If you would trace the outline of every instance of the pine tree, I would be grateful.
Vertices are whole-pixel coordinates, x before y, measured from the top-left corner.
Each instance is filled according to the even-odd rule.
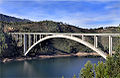
[[[98,65],[94,64],[95,76],[95,78],[110,78],[106,76],[108,75],[107,74],[105,68],[105,64],[102,62],[98,62]]]
[[[74,75],[72,78],[77,78],[75,74]]]
[[[85,65],[83,69],[82,67],[80,74],[81,78],[94,78],[93,66],[89,60]]]

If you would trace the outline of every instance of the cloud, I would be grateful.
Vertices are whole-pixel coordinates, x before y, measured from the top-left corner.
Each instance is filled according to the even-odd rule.
[[[115,25],[119,24],[120,18],[119,18],[120,16],[119,8],[118,6],[116,10],[116,6],[116,3],[112,4],[108,2],[104,3],[95,4],[91,4],[90,0],[85,0],[89,2],[84,3],[80,2],[61,2],[63,3],[57,2],[47,2],[47,3],[40,1],[42,0],[37,0],[34,2],[28,2],[26,7],[26,5],[24,1],[26,0],[19,2],[14,2],[14,3],[10,2],[9,3],[5,5],[2,7],[0,5],[0,13],[6,14],[7,15],[14,16],[19,18],[23,18],[29,19],[35,21],[50,20],[63,22],[69,24],[70,24],[81,27],[86,28],[93,28],[101,26]],[[58,1],[64,1],[62,0],[56,0]],[[72,1],[76,1],[78,0],[74,0]],[[94,0],[91,1],[96,1],[97,0]],[[56,1],[55,0],[51,0],[54,1]],[[10,3],[11,3],[11,6],[10,5]],[[107,1],[109,0],[105,0]],[[114,4],[115,6],[113,6]],[[36,2],[37,1],[39,2]]]
[[[83,1],[83,0],[3,0],[6,1]],[[96,1],[94,2],[105,2],[116,1],[120,1],[118,0],[84,0],[85,1],[92,2]]]
[[[105,7],[105,9],[120,9],[120,1],[116,3],[112,3],[112,4]]]
[[[112,13],[107,14],[101,13],[103,14],[99,14],[92,12],[94,13],[89,13],[89,14],[85,12],[77,12],[69,13],[68,11],[62,10],[58,10],[54,11],[57,13],[53,14],[49,14],[45,12],[41,9],[41,11],[31,12],[26,15],[22,15],[16,14],[5,13],[5,14],[13,16],[20,18],[21,18],[25,19],[23,18],[29,19],[35,21],[50,20],[61,22],[62,22],[73,25],[85,28],[94,28],[102,26],[117,25],[119,24],[120,18],[119,19],[120,15]]]
[[[76,25],[82,27],[84,27],[89,28],[88,26],[92,26],[94,27],[90,27],[90,28],[94,28],[100,26],[116,25],[118,25],[120,22],[119,23],[120,19],[120,17],[119,19],[120,15],[112,14],[113,13],[107,14],[100,14],[92,13],[94,14],[90,13],[88,13],[92,15],[90,16],[88,16],[87,13],[72,13],[59,19],[56,19],[56,20],[65,22],[69,24]]]
[[[2,4],[3,0],[0,0],[0,4]]]

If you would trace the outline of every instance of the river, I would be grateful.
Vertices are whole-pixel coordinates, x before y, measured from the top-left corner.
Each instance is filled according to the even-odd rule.
[[[93,63],[97,63],[99,61],[105,61],[102,57],[100,58],[92,58],[88,57],[90,58],[82,57],[66,57],[62,58],[54,58],[44,59],[40,59],[25,61],[15,61],[4,63],[0,63],[0,78],[62,78],[63,75],[66,78],[73,78],[71,77],[75,74],[76,74],[78,78],[80,71],[80,69],[85,66],[83,65],[89,60]]]

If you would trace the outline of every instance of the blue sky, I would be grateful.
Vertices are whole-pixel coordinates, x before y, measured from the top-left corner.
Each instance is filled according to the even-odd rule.
[[[113,26],[116,25],[117,27],[119,23],[120,25],[120,1],[118,0],[0,0],[0,13],[8,15],[13,16],[20,18],[24,18],[29,19],[33,21],[51,20],[60,22],[60,21],[65,23],[78,26],[84,28],[97,28],[102,26],[106,27],[107,26]]]

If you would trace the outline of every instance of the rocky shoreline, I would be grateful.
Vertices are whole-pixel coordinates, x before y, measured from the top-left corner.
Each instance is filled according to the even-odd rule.
[[[5,58],[1,60],[0,61],[1,62],[6,63],[4,62],[17,61],[22,61],[26,60],[39,59],[52,58],[66,57],[70,57],[74,56],[79,57],[90,57],[88,56],[95,57],[99,57],[101,56],[97,53],[93,52],[89,53],[83,52],[79,52],[75,54],[71,54],[57,55],[41,55],[34,57],[24,57],[10,58]]]

